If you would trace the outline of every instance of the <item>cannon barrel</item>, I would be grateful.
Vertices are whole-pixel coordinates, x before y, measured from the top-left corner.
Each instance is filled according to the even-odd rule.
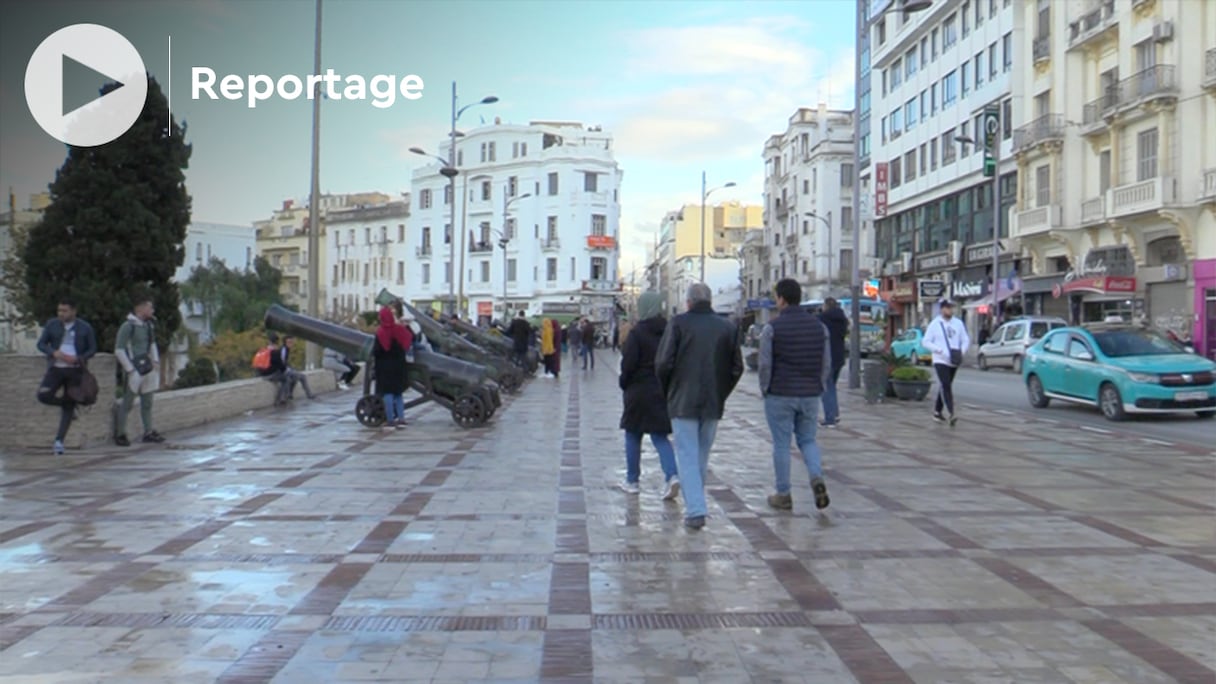
[[[485,351],[471,342],[456,335],[442,324],[410,305],[403,302],[403,308],[414,316],[426,336],[435,345],[444,349],[446,354],[447,347],[452,347],[453,351],[462,349],[467,352],[481,354]]]
[[[510,355],[513,351],[513,342],[504,337],[496,336],[473,325],[460,320],[452,320],[448,322],[452,329],[471,338],[478,344],[484,345],[488,348],[500,353]]]
[[[343,354],[359,361],[368,361],[373,350],[374,337],[360,331],[347,328],[291,311],[277,304],[268,308],[264,318],[265,328],[297,337]]]
[[[487,367],[450,357],[440,353],[422,350],[415,350],[414,355],[414,363],[426,367],[432,375],[441,376],[462,386],[470,388],[485,384],[487,380]]]

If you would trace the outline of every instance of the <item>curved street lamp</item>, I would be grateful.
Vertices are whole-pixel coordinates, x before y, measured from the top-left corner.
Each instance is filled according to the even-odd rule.
[[[704,284],[705,280],[706,248],[705,217],[707,199],[710,194],[715,191],[726,188],[735,187],[736,183],[732,181],[720,186],[707,190],[706,187],[706,172],[702,171],[702,189],[700,218],[701,242],[700,275],[700,282]]]

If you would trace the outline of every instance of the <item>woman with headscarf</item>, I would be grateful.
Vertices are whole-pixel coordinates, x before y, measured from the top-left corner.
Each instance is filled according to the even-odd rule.
[[[412,345],[413,335],[410,329],[399,324],[395,317],[393,308],[386,306],[381,308],[379,315],[380,324],[376,333],[376,342],[373,346],[373,351],[376,391],[383,399],[386,416],[385,428],[401,428],[405,426],[403,393],[406,385],[406,353]]]
[[[562,357],[561,351],[565,336],[562,326],[555,320],[551,320],[552,331],[554,343],[554,354],[552,364],[552,372],[555,378],[560,377],[560,372]]]
[[[545,372],[545,377],[555,377],[553,360],[554,360],[556,349],[556,340],[554,334],[553,319],[544,318],[542,321],[540,334],[541,338],[541,352],[544,364]]]
[[[626,337],[621,353],[621,371],[618,384],[623,393],[624,407],[619,427],[625,431],[626,478],[618,486],[625,492],[636,495],[639,491],[641,445],[643,434],[649,434],[652,444],[658,452],[666,483],[662,496],[665,501],[675,500],[679,494],[679,483],[674,451],[668,436],[672,431],[666,401],[655,370],[655,362],[660,342],[667,326],[663,314],[663,297],[657,292],[646,292],[639,297],[637,322]]]

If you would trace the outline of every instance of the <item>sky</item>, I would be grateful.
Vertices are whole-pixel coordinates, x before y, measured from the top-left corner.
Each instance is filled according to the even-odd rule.
[[[451,82],[456,81],[462,106],[493,94],[500,102],[469,109],[459,124],[465,131],[500,117],[505,124],[557,119],[601,126],[614,135],[617,160],[623,170],[620,271],[624,279],[641,267],[665,212],[700,200],[700,173],[706,170],[711,187],[733,181],[737,187],[715,192],[712,201],[762,202],[763,146],[769,135],[782,132],[796,107],[853,107],[853,0],[747,1],[643,0],[535,2],[508,0],[323,0],[322,65],[341,74],[421,76],[423,97],[378,110],[368,101],[324,101],[321,116],[321,192],[409,191],[412,169],[427,162],[407,150],[415,145],[435,152],[449,127]],[[285,198],[305,199],[309,193],[312,104],[307,99],[262,101],[252,110],[243,102],[190,99],[191,67],[206,66],[220,74],[312,74],[316,4],[311,0],[86,0],[0,1],[0,189],[17,193],[19,209],[29,194],[44,191],[67,154],[65,146],[42,132],[24,100],[24,71],[31,53],[46,36],[66,25],[89,22],[117,29],[138,49],[149,72],[172,94],[172,116],[186,122],[193,155],[186,175],[196,221],[245,224],[267,217]]]

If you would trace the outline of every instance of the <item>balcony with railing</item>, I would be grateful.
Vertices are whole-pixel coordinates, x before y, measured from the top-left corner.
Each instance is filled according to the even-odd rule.
[[[1077,49],[1101,37],[1109,30],[1117,30],[1118,24],[1115,14],[1115,0],[1104,0],[1101,4],[1069,24],[1069,49]]]
[[[543,251],[556,251],[560,249],[560,240],[555,236],[545,238],[541,239],[541,247]]]
[[[1216,48],[1211,48],[1206,51],[1205,56],[1204,87],[1216,90]]]
[[[1108,215],[1112,218],[1116,218],[1155,211],[1173,203],[1175,194],[1175,180],[1171,177],[1157,177],[1109,189]]]
[[[1107,126],[1107,117],[1113,115],[1118,108],[1119,100],[1117,86],[1109,86],[1100,97],[1084,105],[1082,123],[1082,133],[1089,134],[1104,131]]]
[[[1033,58],[1036,65],[1042,62],[1049,61],[1051,57],[1051,39],[1050,35],[1043,35],[1035,38],[1033,42]]]
[[[1199,198],[1209,202],[1216,201],[1216,168],[1211,168],[1204,171],[1200,184],[1199,193]]]
[[[494,243],[487,241],[477,241],[469,245],[469,253],[489,253],[494,251]]]
[[[1106,200],[1105,195],[1099,197],[1090,199],[1082,203],[1080,222],[1081,226],[1093,225],[1105,221],[1106,217]]]
[[[1013,148],[1015,152],[1028,150],[1040,144],[1055,140],[1062,140],[1064,136],[1065,124],[1065,117],[1061,114],[1046,114],[1025,125],[1013,131]]]
[[[1059,205],[1046,205],[1015,213],[1013,217],[1014,220],[1011,233],[1012,237],[1027,237],[1048,232],[1059,227],[1061,223],[1061,213]]]
[[[1101,97],[1085,105],[1083,109],[1083,133],[1090,134],[1104,130],[1113,116],[1143,104],[1163,98],[1176,98],[1179,91],[1175,65],[1156,65],[1126,78],[1106,88]]]
[[[421,258],[422,257],[428,257],[432,255],[432,246],[429,244],[425,244],[420,246],[416,247],[416,256]]]

